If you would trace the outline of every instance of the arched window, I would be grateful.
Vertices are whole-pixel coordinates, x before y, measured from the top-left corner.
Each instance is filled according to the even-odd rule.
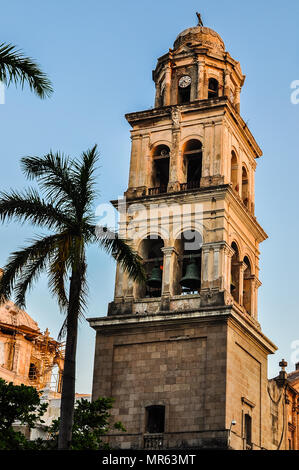
[[[252,310],[251,301],[251,293],[252,283],[251,278],[252,274],[250,261],[249,261],[248,257],[244,257],[244,262],[247,266],[244,272],[243,287],[243,305],[248,314],[251,315]]]
[[[208,84],[208,99],[218,97],[219,91],[219,84],[217,80],[213,78],[210,78]]]
[[[160,237],[156,236],[149,236],[142,241],[140,247],[139,254],[142,258],[144,262],[145,268],[147,275],[147,280],[146,285],[138,286],[137,293],[137,298],[154,297],[161,297],[162,285],[163,261],[163,254],[162,249],[164,246],[164,242]]]
[[[242,170],[242,195],[241,193],[242,200],[244,204],[248,209],[249,205],[249,185],[248,174],[246,169],[243,165]]]
[[[231,156],[231,178],[232,188],[237,192],[239,192],[238,175],[238,164],[237,157],[234,151],[232,151]]]
[[[159,194],[167,192],[167,188],[169,180],[169,170],[170,150],[168,146],[164,145],[158,145],[154,150],[153,154],[152,175],[152,186],[149,190],[149,195],[155,194]]]
[[[174,276],[174,290],[177,295],[191,294],[195,294],[199,292],[201,287],[201,276],[202,254],[202,236],[198,231],[192,230],[187,230],[182,233],[180,238],[176,242],[175,247],[179,255],[177,265],[173,268],[175,269]]]
[[[183,152],[183,162],[186,178],[186,183],[182,185],[182,189],[192,189],[200,187],[200,182],[202,174],[202,143],[198,140],[192,139],[185,144]]]
[[[234,253],[231,260],[231,282],[230,291],[235,301],[239,303],[239,274],[240,270],[239,263],[239,251],[237,246],[235,242],[233,242],[231,246],[231,247],[234,251]]]

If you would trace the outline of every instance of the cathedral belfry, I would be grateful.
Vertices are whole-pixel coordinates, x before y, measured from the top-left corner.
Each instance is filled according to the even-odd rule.
[[[219,34],[204,25],[198,13],[198,25],[185,30],[177,36],[172,49],[158,59],[153,75],[156,89],[154,108],[125,115],[130,125],[132,143],[129,182],[124,201],[120,230],[143,259],[148,276],[146,285],[135,284],[117,266],[114,301],[110,303],[106,317],[89,319],[90,325],[97,331],[94,368],[93,397],[110,396],[116,399],[112,415],[123,424],[128,432],[108,435],[111,447],[143,449],[210,448],[259,449],[271,447],[265,423],[269,418],[269,405],[267,393],[267,356],[275,352],[276,346],[263,334],[258,319],[259,245],[268,237],[255,217],[254,177],[258,159],[262,156],[262,152],[240,114],[240,93],[245,80],[239,63],[230,56]]]

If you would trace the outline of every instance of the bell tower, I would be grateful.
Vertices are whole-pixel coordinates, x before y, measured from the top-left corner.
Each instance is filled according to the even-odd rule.
[[[263,335],[258,319],[257,299],[259,285],[259,245],[268,237],[255,217],[254,182],[257,161],[263,154],[240,114],[240,93],[245,80],[240,65],[225,49],[224,42],[216,32],[202,25],[201,17],[197,13],[198,25],[185,30],[177,36],[172,49],[158,59],[153,75],[156,90],[154,109],[127,114],[126,118],[131,126],[131,156],[128,188],[121,204],[113,203],[120,211],[120,232],[142,257],[148,276],[147,284],[141,286],[134,282],[117,266],[114,301],[109,305],[107,316],[88,320],[97,333],[94,372],[93,396],[111,396],[115,398],[114,414],[126,427],[127,433],[109,435],[110,445],[125,448],[231,447],[236,449],[268,447],[263,421],[267,412],[267,356],[276,350],[275,345]]]

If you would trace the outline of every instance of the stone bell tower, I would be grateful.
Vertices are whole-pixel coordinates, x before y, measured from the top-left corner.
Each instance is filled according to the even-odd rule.
[[[240,92],[245,80],[239,63],[229,55],[220,36],[210,28],[204,27],[198,14],[199,24],[178,34],[172,49],[158,59],[153,75],[156,91],[154,108],[125,115],[131,127],[132,148],[128,189],[120,209],[121,214],[120,231],[142,257],[148,274],[146,286],[131,281],[121,268],[117,267],[114,301],[110,304],[107,317],[89,319],[91,326],[97,331],[94,370],[93,397],[111,396],[115,399],[114,416],[126,426],[127,432],[109,435],[109,442],[113,447],[134,448],[231,447],[235,449],[268,448],[265,420],[267,413],[267,356],[276,350],[276,346],[263,335],[258,321],[257,300],[259,281],[259,244],[268,237],[255,218],[254,181],[257,162],[262,152],[240,114]]]

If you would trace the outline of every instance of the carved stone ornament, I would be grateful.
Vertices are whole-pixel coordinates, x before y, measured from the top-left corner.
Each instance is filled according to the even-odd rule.
[[[180,123],[181,115],[179,108],[175,107],[171,109],[171,116],[173,124],[173,125],[175,128],[179,128],[180,127]]]

